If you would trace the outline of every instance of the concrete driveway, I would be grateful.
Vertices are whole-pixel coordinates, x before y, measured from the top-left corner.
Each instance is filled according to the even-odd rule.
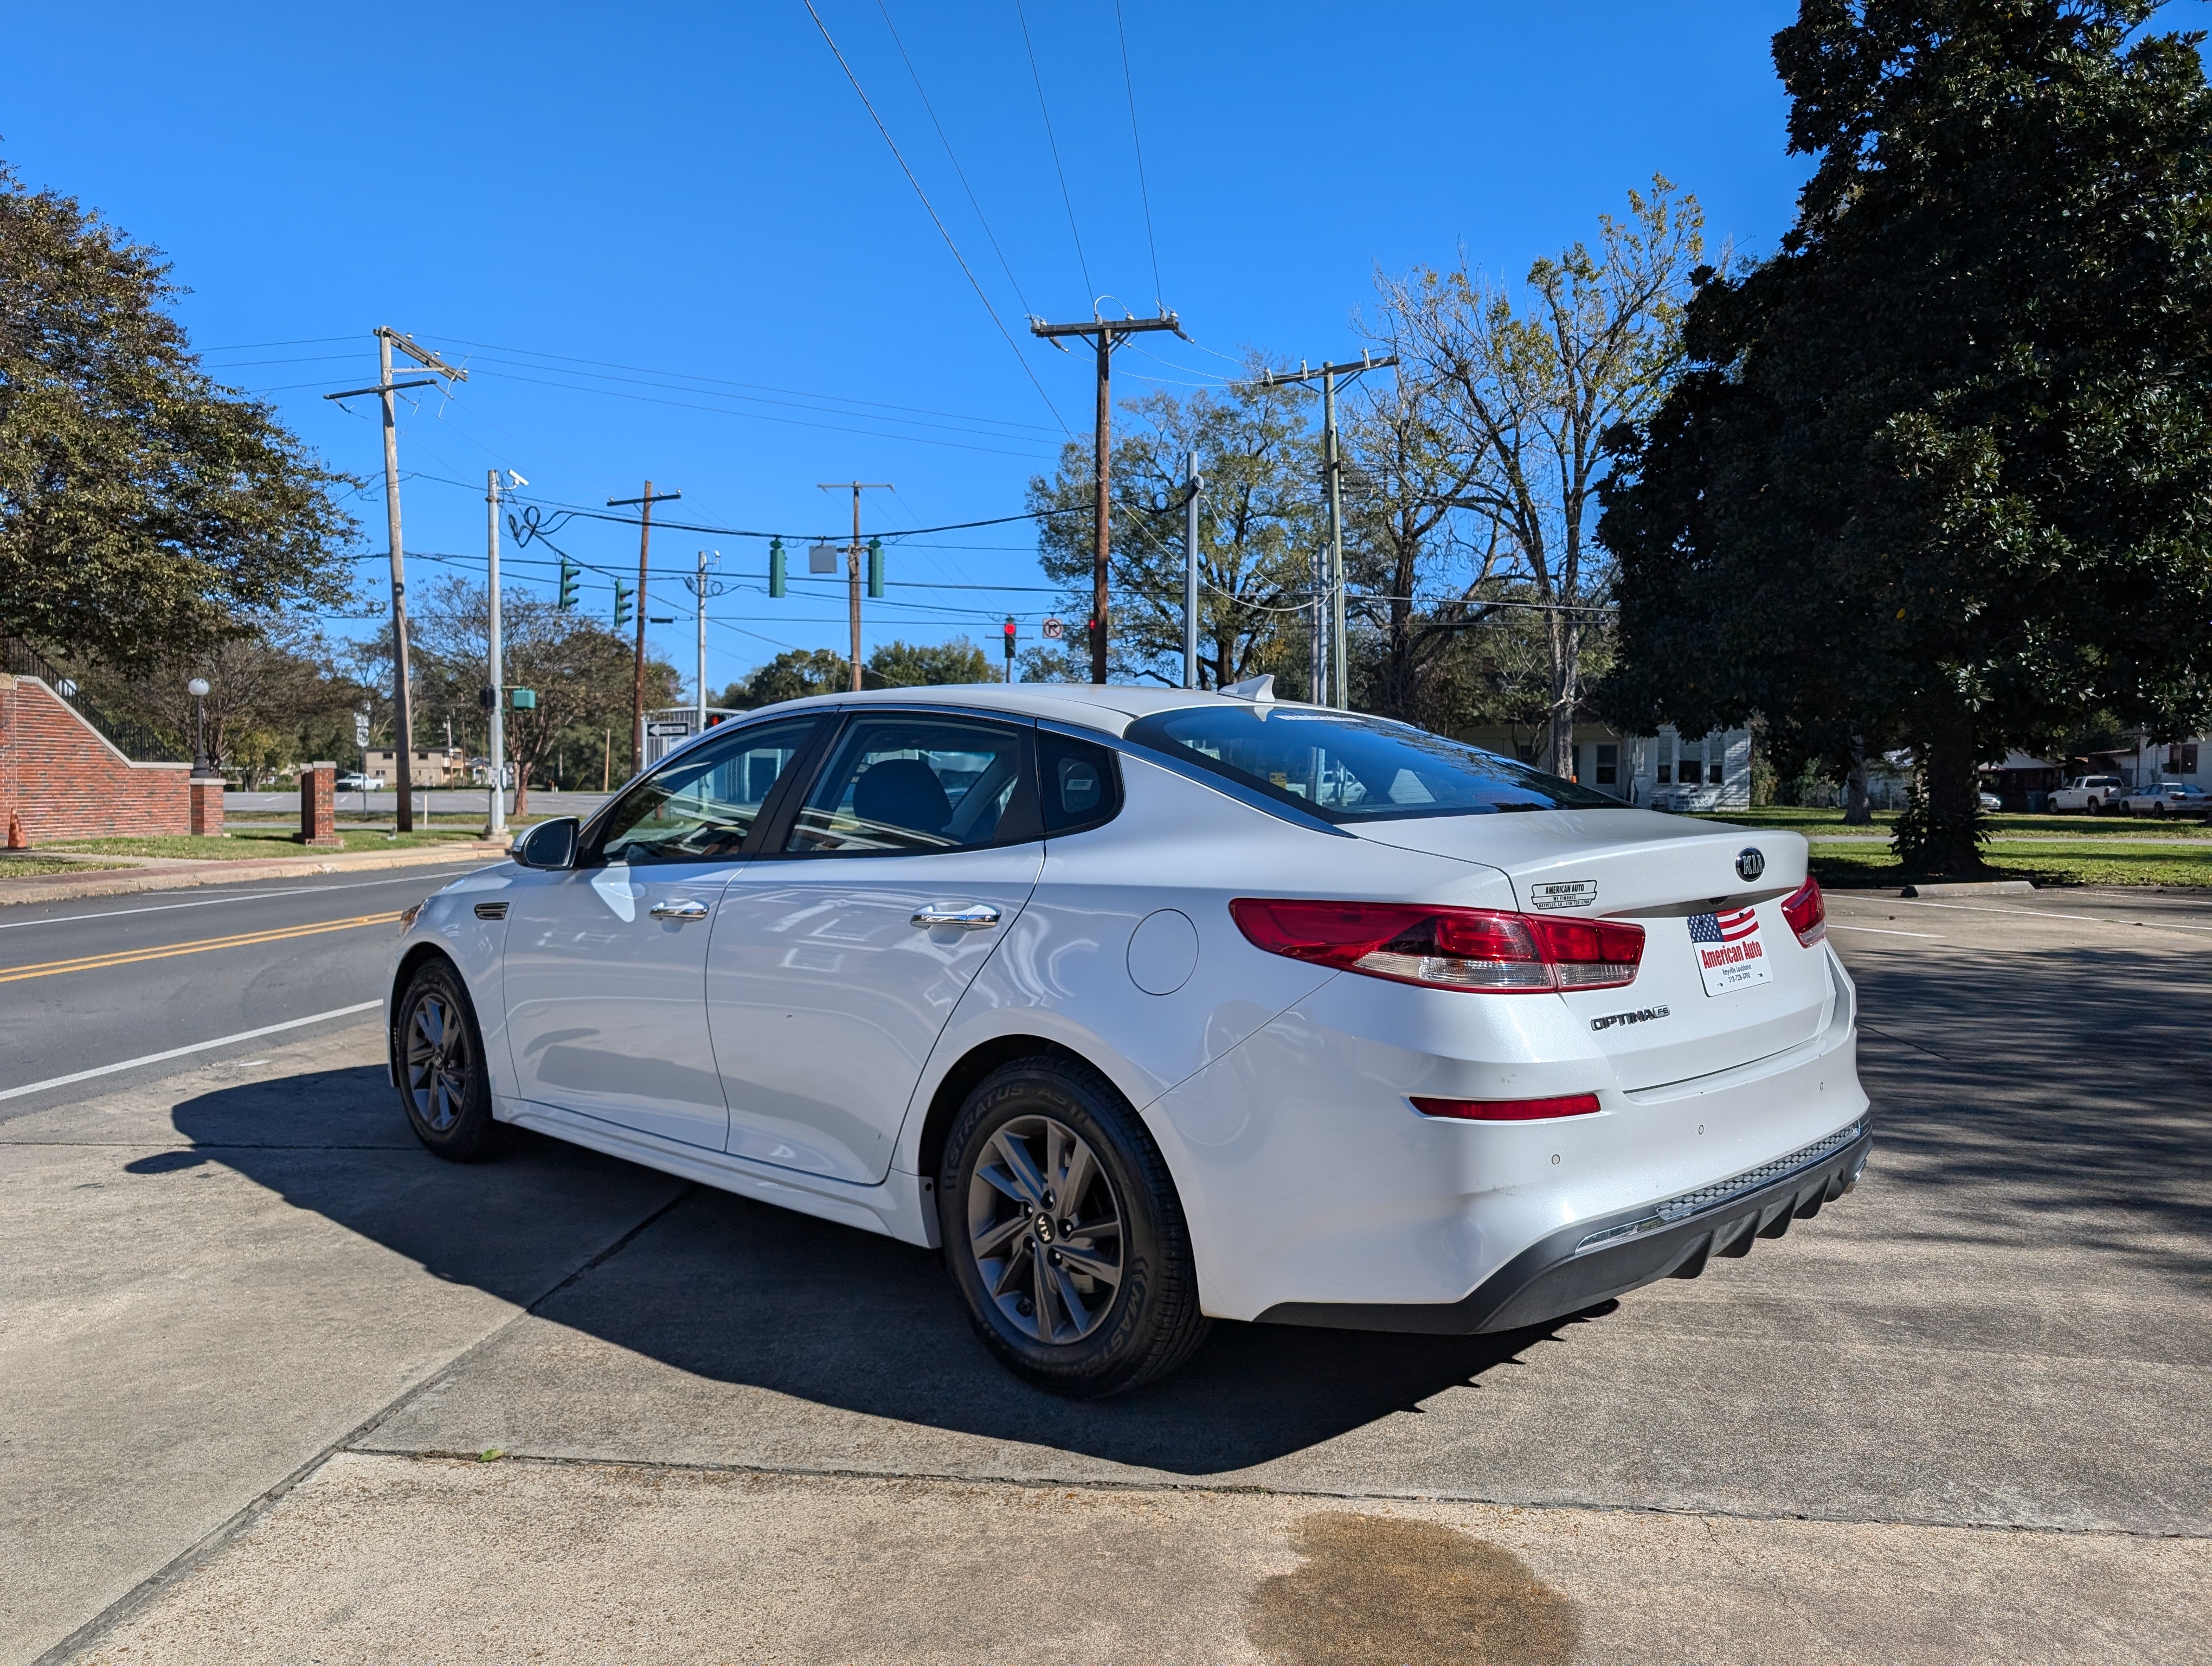
[[[0,1124],[0,1247],[10,1300],[0,1344],[0,1659],[972,1661],[1028,1657],[1189,1662],[2202,1661],[2212,1610],[2212,1235],[2204,1200],[2212,1174],[2212,907],[2176,897],[2051,893],[1981,902],[1832,897],[1835,937],[1859,980],[1879,1146],[1860,1190],[1749,1257],[1533,1333],[1457,1341],[1223,1325],[1189,1370],[1127,1399],[1073,1406],[1029,1390],[988,1362],[927,1255],[540,1140],[475,1170],[439,1164],[414,1146],[385,1086],[374,1028],[339,1031]]]

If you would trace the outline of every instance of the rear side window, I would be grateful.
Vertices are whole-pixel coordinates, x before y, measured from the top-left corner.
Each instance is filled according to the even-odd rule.
[[[1121,804],[1121,784],[1113,751],[1107,747],[1040,729],[1037,742],[1044,826],[1048,836],[1070,834],[1104,824],[1117,813]]]
[[[1568,809],[1624,808],[1615,798],[1476,748],[1395,722],[1309,708],[1224,706],[1191,708],[1153,715],[1132,725],[1127,738],[1333,822]],[[1692,780],[1686,760],[1683,780]]]

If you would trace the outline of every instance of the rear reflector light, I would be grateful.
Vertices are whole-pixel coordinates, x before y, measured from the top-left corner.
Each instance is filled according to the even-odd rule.
[[[1597,1114],[1601,1106],[1594,1092],[1540,1098],[1510,1100],[1476,1100],[1411,1096],[1411,1102],[1424,1116],[1477,1121],[1529,1121]]]
[[[1229,906],[1247,939],[1269,952],[1383,978],[1437,988],[1511,993],[1613,988],[1633,982],[1643,951],[1645,933],[1640,926],[1486,909],[1407,904],[1239,898]]]
[[[1786,919],[1802,945],[1810,946],[1822,940],[1826,933],[1824,901],[1817,880],[1808,876],[1802,885],[1781,903]]]

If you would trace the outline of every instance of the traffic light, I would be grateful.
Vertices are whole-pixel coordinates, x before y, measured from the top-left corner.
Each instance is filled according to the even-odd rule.
[[[772,538],[769,552],[769,594],[771,599],[783,599],[787,593],[787,556],[782,539]]]
[[[630,604],[633,592],[617,579],[614,582],[614,599],[613,628],[618,630],[629,622],[631,616]]]
[[[1013,670],[1016,654],[1017,633],[1016,622],[1012,616],[1007,616],[1003,625],[1004,652],[1006,663],[1006,681],[1011,684],[1013,680]]]
[[[564,555],[560,561],[557,607],[564,610],[572,608],[576,605],[579,569]]]
[[[867,595],[872,599],[881,599],[884,594],[884,568],[883,550],[879,538],[871,537],[867,545]]]

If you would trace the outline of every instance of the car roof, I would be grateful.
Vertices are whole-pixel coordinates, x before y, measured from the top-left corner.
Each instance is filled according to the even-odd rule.
[[[1131,685],[1037,683],[1009,685],[1005,684],[937,684],[823,695],[764,706],[745,714],[747,721],[766,714],[842,708],[931,706],[1043,719],[1099,730],[1118,738],[1136,720],[1161,712],[1210,705],[1250,709],[1253,702],[1212,692]]]

